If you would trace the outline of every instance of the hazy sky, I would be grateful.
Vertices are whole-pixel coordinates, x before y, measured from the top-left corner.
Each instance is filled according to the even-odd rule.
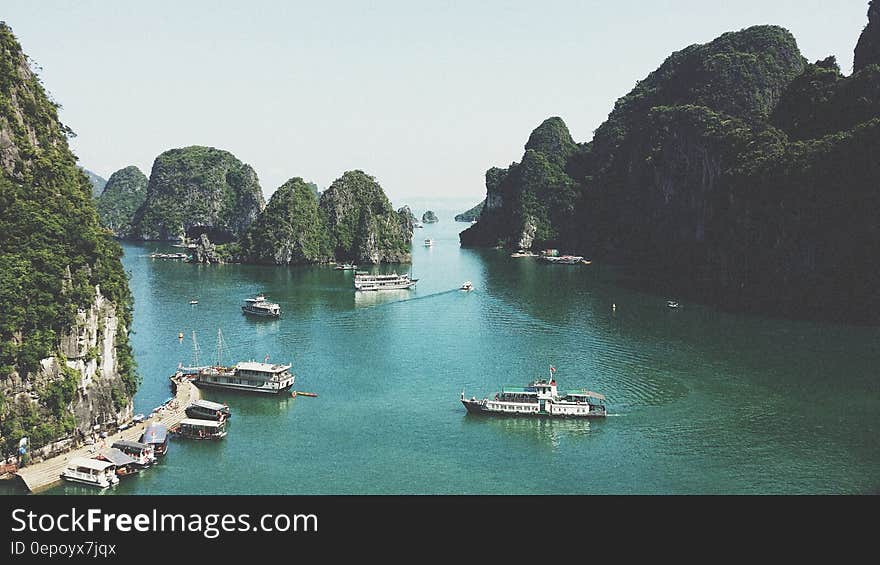
[[[50,94],[62,105],[61,119],[79,135],[71,143],[83,166],[105,177],[132,163],[149,175],[154,158],[165,149],[196,144],[224,148],[255,168],[267,197],[288,178],[300,175],[324,188],[344,171],[359,168],[375,176],[396,205],[423,198],[481,201],[485,169],[519,160],[529,133],[547,116],[562,116],[577,142],[588,141],[615,103],[673,51],[755,24],[778,24],[792,31],[804,55],[812,61],[834,53],[846,75],[851,71],[853,49],[866,20],[867,0],[829,1],[551,1],[309,1],[68,1],[4,0],[0,12],[30,56],[42,67],[41,76]]]

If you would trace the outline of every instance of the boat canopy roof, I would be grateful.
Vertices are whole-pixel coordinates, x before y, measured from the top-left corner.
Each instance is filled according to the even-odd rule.
[[[265,363],[249,361],[245,362],[241,362],[236,365],[239,370],[245,370],[259,372],[266,372],[277,373],[291,368],[291,364],[283,365]]]
[[[151,446],[146,444],[134,441],[124,440],[120,440],[113,443],[111,447],[118,448],[127,448],[132,449],[143,450],[150,449]]]
[[[566,394],[569,396],[578,396],[595,398],[601,400],[605,400],[605,396],[602,394],[586,390],[577,390],[575,391],[568,391]]]
[[[116,465],[127,465],[135,462],[135,460],[117,448],[109,448],[99,451],[99,456]]]
[[[227,405],[206,400],[200,399],[195,399],[190,404],[191,406],[195,406],[209,410],[223,410],[228,408]]]
[[[167,436],[167,428],[164,424],[156,423],[151,423],[145,430],[141,438],[141,442],[146,444],[165,443]]]
[[[103,471],[108,468],[114,466],[115,464],[107,461],[103,461],[84,457],[75,457],[68,461],[67,468],[73,468],[80,467],[98,471]]]
[[[181,425],[196,426],[210,428],[218,428],[222,426],[222,422],[211,420],[188,418],[181,420]]]
[[[535,395],[538,393],[534,388],[530,387],[502,386],[502,392],[505,393],[526,394],[531,395]]]

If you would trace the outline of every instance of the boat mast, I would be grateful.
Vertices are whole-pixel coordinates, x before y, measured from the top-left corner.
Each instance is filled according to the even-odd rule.
[[[218,337],[217,344],[216,361],[215,366],[219,367],[222,366],[221,364],[223,345],[223,341],[222,332],[220,328],[218,328]]]
[[[196,333],[194,329],[192,333],[193,343],[193,362],[194,360],[193,366],[198,368],[200,361],[200,351],[198,343],[196,339]]]

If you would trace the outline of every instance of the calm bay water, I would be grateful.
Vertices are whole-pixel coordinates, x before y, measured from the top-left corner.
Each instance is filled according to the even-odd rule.
[[[205,390],[204,398],[228,403],[233,413],[227,438],[219,442],[172,440],[166,460],[106,494],[315,494],[876,493],[880,488],[880,379],[880,330],[731,315],[689,303],[679,310],[666,309],[664,298],[622,289],[607,268],[551,266],[528,259],[511,259],[502,251],[460,249],[457,234],[468,225],[451,221],[456,211],[440,210],[440,223],[415,230],[413,276],[420,280],[416,290],[396,293],[355,295],[351,273],[323,267],[200,266],[147,258],[148,253],[171,247],[126,244],[124,262],[135,298],[133,345],[143,383],[135,398],[136,411],[147,414],[171,395],[168,378],[180,362],[191,363],[195,330],[204,363],[215,360],[218,327],[225,337],[224,363],[251,359],[293,363],[297,389],[318,393],[318,398],[269,398]],[[461,391],[478,397],[546,375],[551,363],[562,388],[586,387],[606,394],[611,415],[604,421],[557,421],[469,417],[458,400]],[[261,291],[282,306],[281,320],[255,320],[241,315],[240,301]],[[91,488],[65,484],[49,493],[96,493]],[[472,293],[455,290],[468,278],[476,287]],[[426,236],[435,239],[433,248],[422,245]]]

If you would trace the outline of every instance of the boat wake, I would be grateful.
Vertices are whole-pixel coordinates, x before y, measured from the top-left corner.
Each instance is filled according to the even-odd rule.
[[[383,301],[381,295],[375,294],[371,291],[367,296],[360,296],[359,294],[357,298],[360,305],[368,308],[385,307],[407,302],[417,301],[431,299],[450,294],[462,292],[457,288],[451,290],[436,292],[431,294],[409,298],[403,298],[396,300],[392,299]],[[372,297],[376,302],[369,304],[360,304],[367,301]],[[393,291],[374,291],[388,293]],[[406,293],[412,292],[403,290]]]

